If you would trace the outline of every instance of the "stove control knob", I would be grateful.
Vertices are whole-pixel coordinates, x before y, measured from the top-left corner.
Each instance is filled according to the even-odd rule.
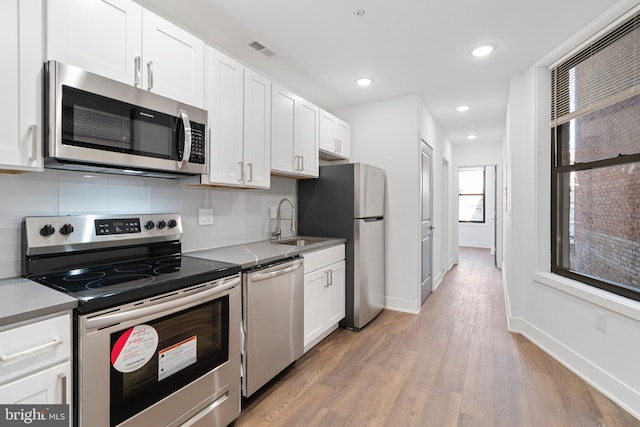
[[[40,234],[45,237],[48,237],[54,234],[55,233],[55,229],[51,224],[47,224],[40,228]]]
[[[171,228],[175,228],[177,225],[177,221],[174,219],[172,219],[168,221],[168,227]]]
[[[150,220],[144,224],[144,228],[148,230],[150,230],[154,228],[155,226],[154,222]]]
[[[60,233],[64,235],[68,235],[74,232],[74,228],[71,224],[67,223],[68,224],[64,224],[60,229]]]
[[[157,226],[160,229],[164,229],[167,225],[167,223],[163,220],[162,219],[158,221]]]

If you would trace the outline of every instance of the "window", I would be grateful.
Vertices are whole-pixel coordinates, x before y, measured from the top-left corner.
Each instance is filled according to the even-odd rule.
[[[552,272],[640,301],[640,59],[640,16],[636,15],[593,43],[552,70],[552,249]]]
[[[459,222],[478,223],[485,223],[485,167],[476,167],[474,168],[460,168],[458,173],[459,195]]]

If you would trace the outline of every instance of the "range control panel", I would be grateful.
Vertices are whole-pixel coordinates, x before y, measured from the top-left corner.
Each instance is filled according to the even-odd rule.
[[[179,240],[183,232],[180,214],[144,214],[142,215],[90,215],[47,217],[26,217],[23,224],[23,229],[27,255],[49,253],[55,253],[141,243],[150,243],[156,241]]]

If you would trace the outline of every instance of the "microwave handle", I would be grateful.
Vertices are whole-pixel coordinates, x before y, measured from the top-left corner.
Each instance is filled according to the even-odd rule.
[[[185,137],[183,154],[182,158],[178,163],[179,168],[182,168],[187,165],[191,155],[192,141],[192,133],[189,118],[186,111],[183,109],[179,109],[179,114],[183,122],[184,128]]]

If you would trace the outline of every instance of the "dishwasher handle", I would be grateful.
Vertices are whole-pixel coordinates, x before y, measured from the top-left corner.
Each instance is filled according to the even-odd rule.
[[[303,264],[303,260],[298,260],[286,267],[278,270],[262,273],[255,273],[249,276],[252,282],[257,282],[271,279],[272,278],[290,273],[300,268]]]

